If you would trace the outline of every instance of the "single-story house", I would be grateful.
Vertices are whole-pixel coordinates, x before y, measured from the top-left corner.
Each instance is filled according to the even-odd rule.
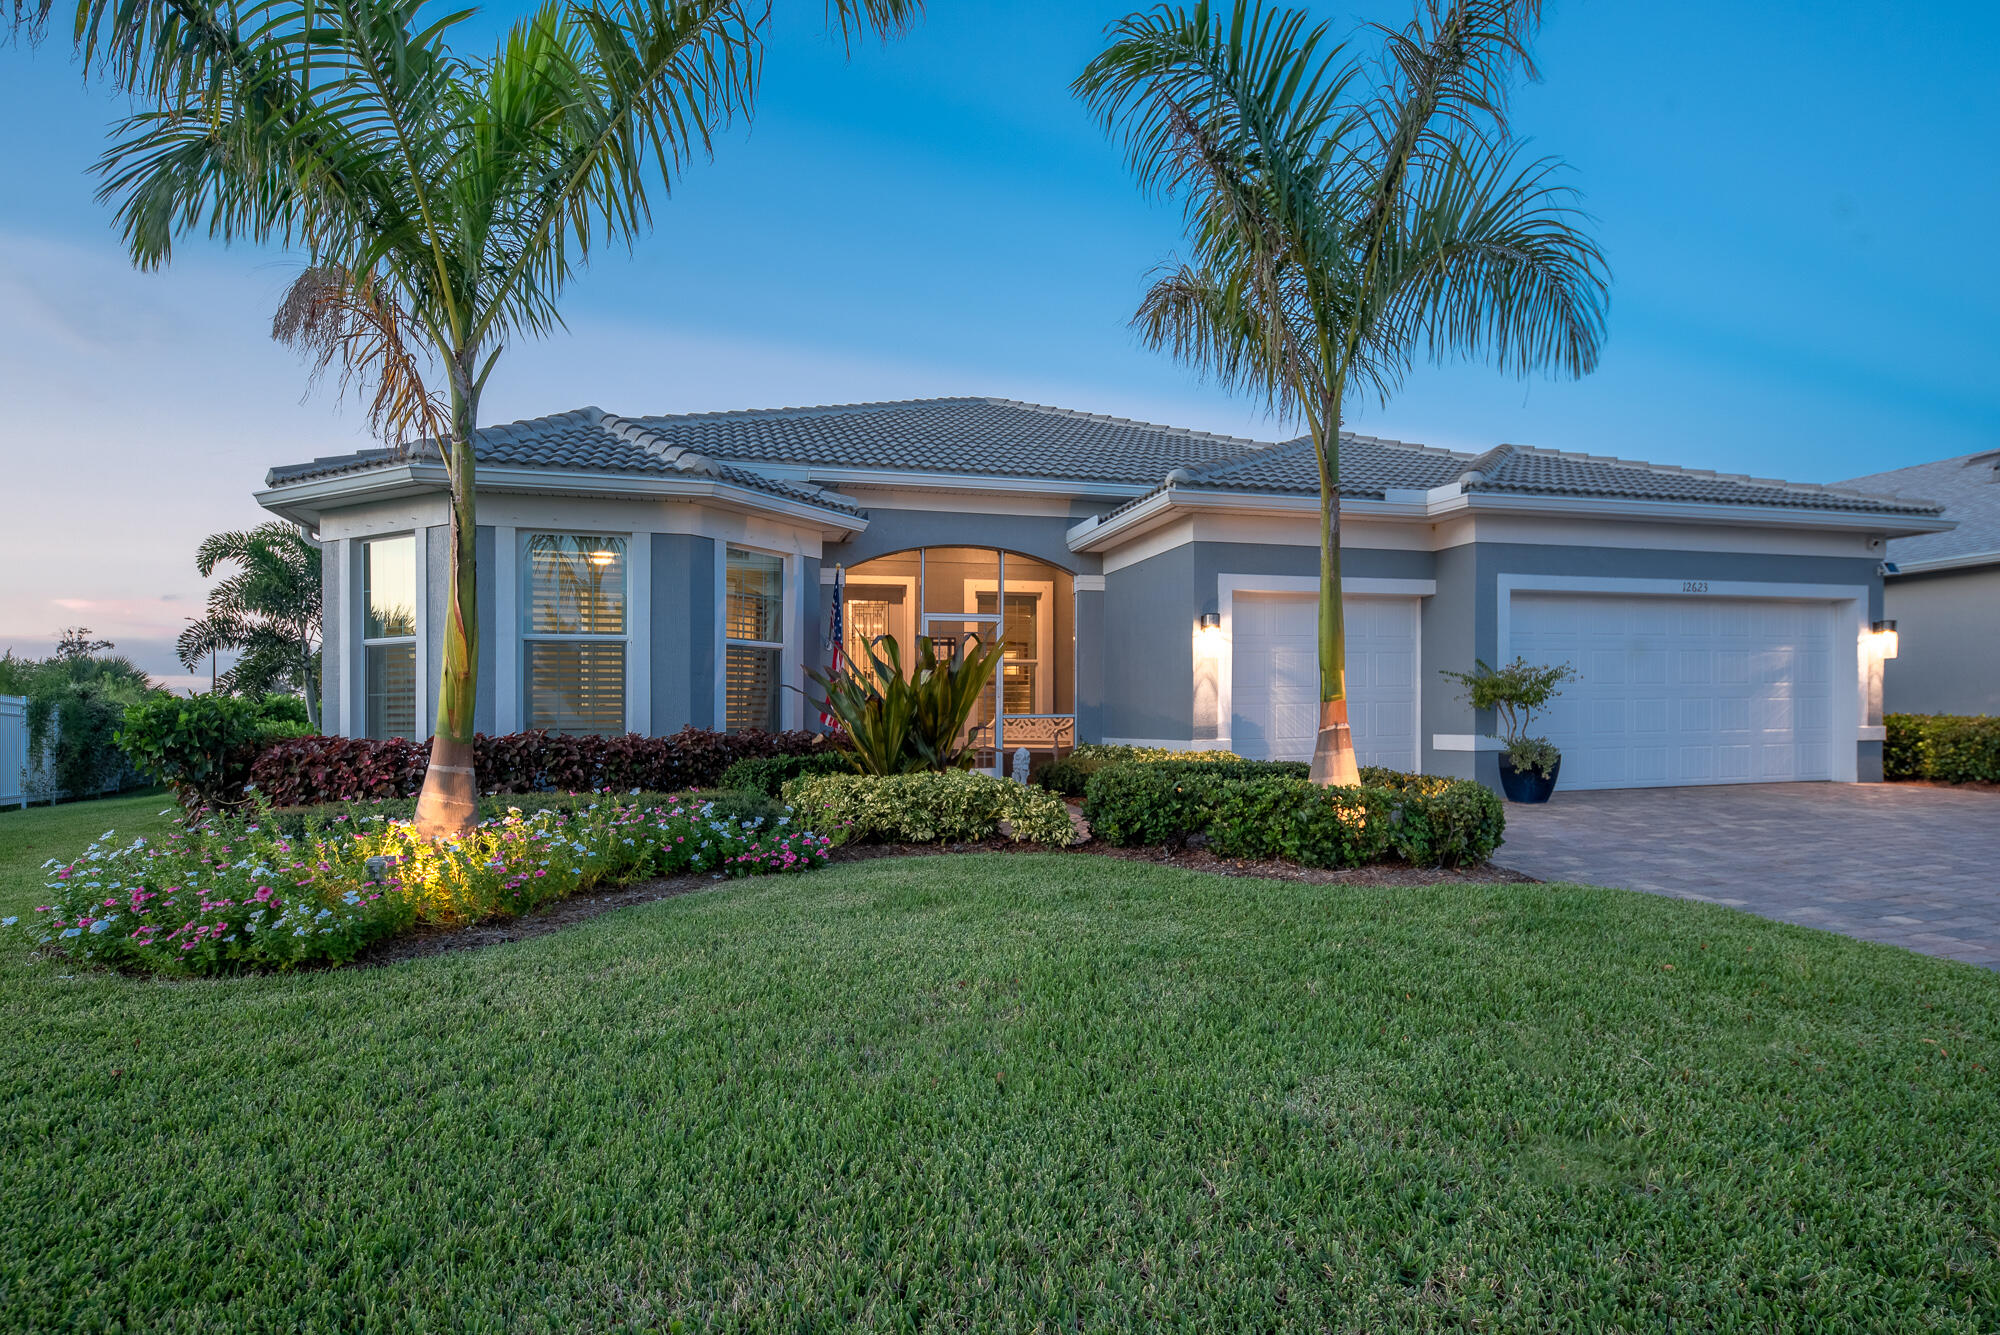
[[[797,726],[813,720],[804,669],[827,661],[830,590],[844,573],[847,656],[867,636],[1002,636],[1010,649],[979,724],[1004,753],[1095,740],[1304,759],[1316,729],[1317,479],[1309,442],[1265,443],[1009,401],[953,399],[629,418],[591,408],[481,430],[478,439],[479,730],[636,731]],[[1502,444],[1479,455],[1356,435],[1344,441],[1341,506],[1350,699],[1361,761],[1495,781],[1497,741],[1439,671],[1525,657],[1573,664],[1581,674],[1547,717],[1546,732],[1564,751],[1563,785],[1577,788],[1880,777],[1879,660],[1871,663],[1887,542],[1947,528],[1935,504]],[[446,479],[434,446],[371,451],[272,468],[261,504],[316,531],[326,548],[324,692],[330,731],[424,736],[433,715],[445,593]]]
[[[1954,529],[1891,538],[1888,548],[1884,615],[1898,624],[1899,653],[1885,668],[1884,707],[1889,713],[2000,714],[2000,450],[1972,454],[1856,478],[1838,486],[1879,494],[1921,497],[1942,505],[1943,516],[1957,525]]]

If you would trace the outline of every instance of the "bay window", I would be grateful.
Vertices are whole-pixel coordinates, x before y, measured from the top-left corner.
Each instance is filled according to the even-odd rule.
[[[627,635],[627,543],[624,537],[586,534],[534,533],[524,536],[521,595],[523,651],[524,727],[574,735],[617,734],[624,733]]]
[[[376,739],[417,737],[416,623],[416,551],[414,534],[368,539],[361,544],[363,679],[366,736]]]
[[[781,728],[781,693],[784,647],[784,560],[781,556],[728,546],[725,567],[725,731],[734,732],[756,729],[775,732]]]

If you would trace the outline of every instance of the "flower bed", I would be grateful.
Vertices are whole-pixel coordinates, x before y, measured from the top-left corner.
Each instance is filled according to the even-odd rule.
[[[467,839],[434,844],[418,839],[409,824],[375,815],[335,817],[306,835],[288,836],[267,818],[214,820],[153,843],[141,838],[117,845],[110,830],[71,864],[48,863],[50,898],[27,921],[4,920],[44,953],[140,971],[206,974],[350,961],[369,945],[421,925],[454,926],[520,914],[591,887],[684,873],[742,876],[807,870],[824,864],[832,841],[779,819],[773,822],[722,820],[698,794],[643,807],[608,796],[580,810],[515,811],[481,823]]]

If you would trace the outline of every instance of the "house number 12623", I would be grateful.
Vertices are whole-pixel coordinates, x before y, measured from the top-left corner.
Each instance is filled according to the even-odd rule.
[[[1706,594],[1709,589],[1709,582],[1690,580],[1682,582],[1682,592],[1689,594]]]

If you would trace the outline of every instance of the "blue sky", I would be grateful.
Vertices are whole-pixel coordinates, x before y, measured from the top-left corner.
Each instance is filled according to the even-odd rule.
[[[1571,166],[1615,275],[1605,359],[1585,382],[1519,382],[1471,365],[1419,372],[1390,405],[1361,404],[1353,426],[1377,434],[1474,449],[1503,440],[1819,482],[2000,445],[2000,251],[1990,241],[2000,208],[2000,86],[1987,63],[2000,41],[2000,13],[1985,5],[1693,1],[1675,6],[1552,0],[1538,50],[1544,78],[1517,95],[1516,127]],[[581,406],[650,413],[981,392],[1267,438],[1287,429],[1137,345],[1126,323],[1149,270],[1175,249],[1178,216],[1136,194],[1116,152],[1066,90],[1124,4],[941,1],[909,39],[845,59],[820,31],[818,0],[779,0],[758,114],[676,187],[635,256],[607,255],[570,291],[570,334],[510,350],[485,404],[489,421]],[[0,644],[42,653],[59,625],[88,623],[164,677],[179,672],[165,646],[202,594],[191,556],[202,534],[261,517],[248,498],[268,464],[362,444],[362,416],[324,389],[304,400],[304,372],[266,333],[295,261],[281,254],[190,243],[165,275],[132,272],[86,171],[121,100],[82,84],[62,45],[0,50],[0,123],[33,129],[0,147],[11,189],[0,195],[0,375],[9,521],[0,528]],[[1403,3],[1315,6],[1335,26],[1406,14]]]

